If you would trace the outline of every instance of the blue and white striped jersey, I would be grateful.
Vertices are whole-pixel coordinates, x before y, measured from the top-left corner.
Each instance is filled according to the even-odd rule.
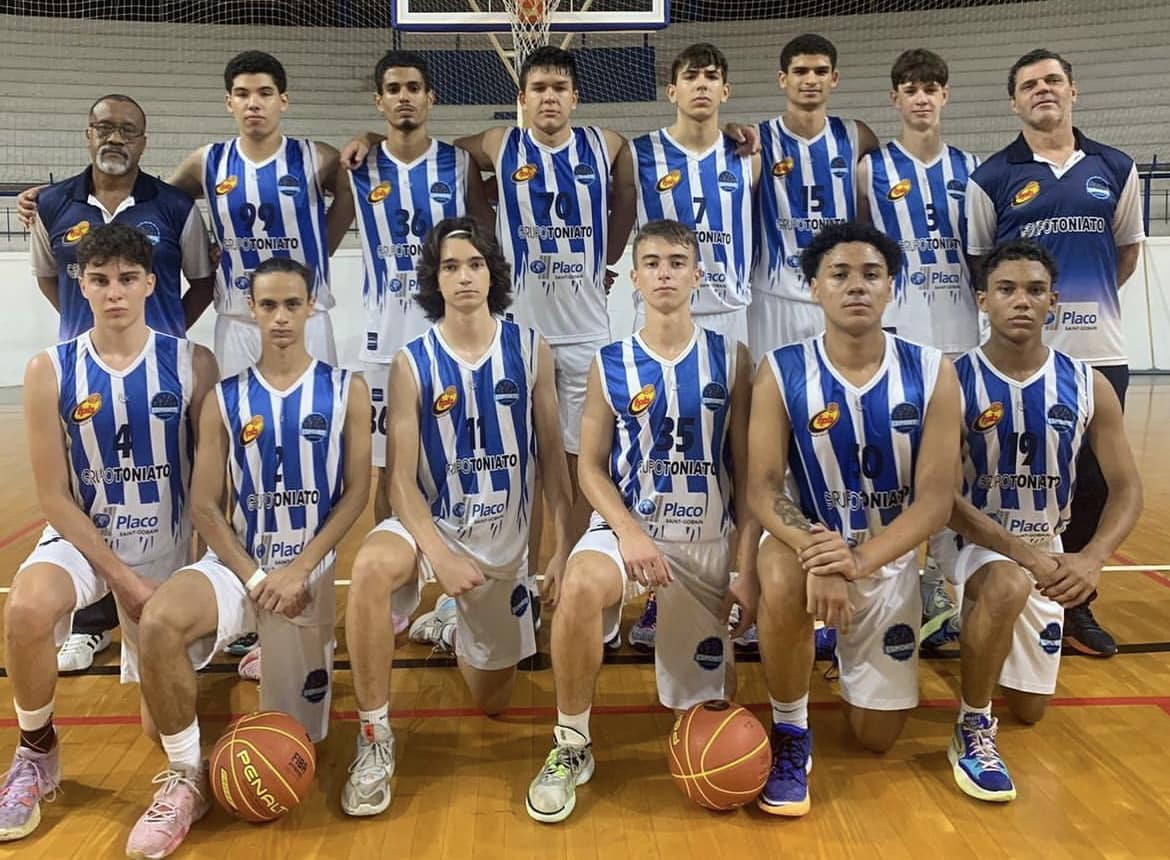
[[[894,301],[887,306],[884,323],[898,336],[934,347],[951,354],[967,351],[978,344],[978,314],[965,255],[967,178],[979,163],[975,156],[949,145],[929,164],[922,163],[894,140],[864,156],[869,168],[869,185],[861,191],[868,199],[871,218],[875,226],[899,243],[905,261],[894,282]]]
[[[762,161],[762,178],[757,211],[760,219],[756,232],[759,252],[753,280],[753,289],[789,300],[810,302],[809,288],[800,269],[799,256],[814,235],[828,224],[852,221],[856,218],[855,174],[858,148],[858,129],[855,121],[829,116],[824,130],[810,140],[789,132],[780,116],[759,126]]]
[[[539,340],[535,331],[501,319],[494,343],[476,363],[468,363],[447,346],[437,326],[404,347],[418,385],[420,407],[418,485],[440,532],[450,541],[458,544],[479,563],[487,575],[511,579],[526,556],[536,467],[536,437],[533,419],[532,394],[536,379]]]
[[[424,333],[431,324],[413,298],[418,293],[417,267],[424,239],[433,225],[446,218],[459,217],[466,213],[468,155],[463,149],[435,140],[425,154],[407,164],[391,155],[385,143],[371,150],[364,162],[350,173],[361,243],[364,274],[363,297],[366,319],[366,336],[362,357],[367,362],[388,363],[404,344]]]
[[[883,365],[863,387],[854,387],[839,374],[828,359],[822,335],[780,348],[768,354],[768,363],[777,380],[791,425],[788,462],[794,478],[802,511],[812,521],[838,531],[853,546],[881,533],[913,500],[915,468],[926,415],[934,390],[942,357],[941,351],[906,341],[887,333]]]
[[[535,329],[552,345],[609,339],[609,327],[604,280],[607,249],[610,173],[610,157],[602,130],[594,127],[573,128],[570,138],[555,150],[538,143],[526,129],[510,129],[501,145],[496,167],[498,189],[497,236],[505,256],[512,264],[514,302],[508,314],[518,323]]]
[[[343,493],[344,459],[344,430],[351,373],[314,360],[299,380],[283,391],[273,388],[254,367],[221,381],[216,388],[220,411],[230,438],[229,473],[234,496],[231,506],[231,522],[242,544],[266,572],[294,561],[322,526]]]
[[[959,358],[955,364],[961,391],[965,437],[963,464],[964,494],[975,507],[993,517],[1013,534],[1042,543],[1063,532],[1069,520],[1069,506],[1075,491],[1077,461],[1094,409],[1092,368],[1086,363],[1051,349],[1044,365],[1028,379],[1020,382],[1001,374],[978,347]]]
[[[629,511],[657,541],[700,542],[724,540],[733,522],[731,445],[728,436],[731,393],[736,373],[737,343],[718,333],[696,326],[692,343],[673,361],[654,354],[638,333],[600,349],[597,359],[603,393],[616,419],[609,472]]]
[[[249,317],[247,294],[250,273],[265,259],[284,256],[301,262],[314,273],[313,288],[317,306],[327,311],[335,304],[329,287],[329,259],[325,215],[325,195],[319,184],[319,165],[315,146],[312,140],[285,137],[279,151],[261,163],[254,163],[240,152],[238,139],[209,145],[204,151],[203,183],[214,232],[222,248],[215,294],[215,310],[220,314]]]
[[[635,160],[639,226],[656,219],[672,219],[693,228],[698,239],[703,276],[700,289],[692,294],[692,312],[696,314],[726,313],[746,307],[751,302],[750,279],[754,250],[751,157],[736,156],[737,142],[724,135],[706,152],[695,155],[675,141],[665,128],[634,139],[629,143]]]
[[[188,414],[194,383],[192,364],[194,344],[152,330],[142,354],[126,370],[114,371],[102,362],[87,333],[48,350],[58,382],[59,412],[66,441],[73,497],[120,559],[131,567],[170,557],[192,537],[187,507],[193,447],[192,424],[198,418]]]

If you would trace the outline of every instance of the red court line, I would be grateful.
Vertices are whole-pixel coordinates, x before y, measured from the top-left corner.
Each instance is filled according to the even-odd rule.
[[[23,537],[30,532],[42,527],[46,524],[44,519],[38,519],[23,526],[15,532],[9,534],[0,539],[0,548],[5,547]]]
[[[1100,697],[1055,697],[1049,703],[1049,707],[1158,707],[1170,716],[1170,696],[1104,696]],[[138,725],[139,714],[112,714],[85,716],[54,716],[55,725],[84,727]],[[486,716],[476,708],[424,708],[393,710],[390,715],[394,719],[443,718],[460,718]],[[667,712],[664,707],[654,704],[600,706],[593,707],[592,713],[598,715],[647,715]],[[507,709],[502,716],[554,718],[557,713],[554,707],[518,707]],[[957,699],[930,699],[920,701],[919,707],[926,709],[958,710],[959,704]],[[839,701],[824,701],[809,703],[810,710],[822,711],[839,710],[843,704]],[[331,711],[331,720],[337,722],[356,722],[357,711]],[[228,722],[239,714],[209,714],[200,716],[203,722]],[[755,711],[767,711],[770,707],[769,703],[750,703],[744,706]],[[14,728],[17,724],[14,718],[2,718],[0,728]]]
[[[1140,572],[1150,580],[1164,587],[1170,588],[1170,578],[1157,571],[1144,570]],[[1141,564],[1120,552],[1114,552],[1113,557],[1123,564],[1137,566]]]

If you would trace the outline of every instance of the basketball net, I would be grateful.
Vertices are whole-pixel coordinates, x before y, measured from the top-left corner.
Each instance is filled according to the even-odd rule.
[[[517,77],[524,61],[533,51],[548,44],[550,28],[550,17],[559,6],[561,0],[504,0],[505,8],[510,18],[513,47],[513,62]]]

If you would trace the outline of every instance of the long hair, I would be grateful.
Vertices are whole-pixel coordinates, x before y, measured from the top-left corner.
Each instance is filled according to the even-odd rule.
[[[442,245],[449,238],[460,238],[470,242],[483,257],[488,268],[490,279],[487,303],[492,315],[501,315],[512,303],[511,267],[504,257],[495,239],[483,230],[474,219],[467,217],[443,219],[432,228],[426,236],[417,269],[419,288],[415,298],[428,320],[435,323],[445,316],[445,301],[439,288],[438,276],[442,258]]]

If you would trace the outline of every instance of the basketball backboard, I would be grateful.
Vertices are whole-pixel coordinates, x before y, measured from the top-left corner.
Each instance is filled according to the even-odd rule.
[[[392,26],[398,30],[412,32],[509,32],[512,20],[503,0],[391,0]],[[555,32],[646,31],[664,28],[669,22],[669,0],[561,0],[556,10],[549,15],[550,29]]]

